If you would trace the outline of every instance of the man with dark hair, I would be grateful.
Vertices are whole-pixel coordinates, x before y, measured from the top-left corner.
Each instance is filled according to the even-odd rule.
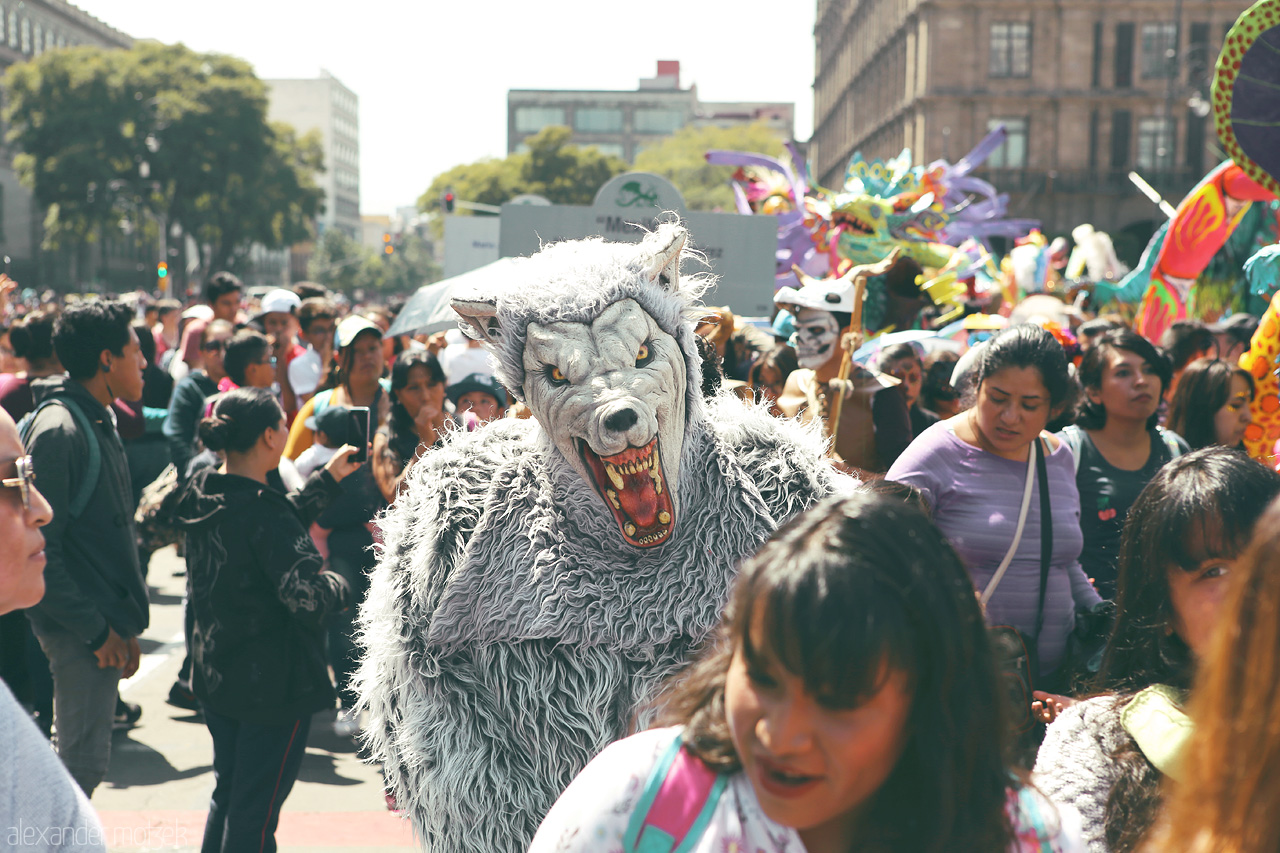
[[[201,317],[190,321],[184,329],[183,343],[189,338],[200,339],[208,322],[219,319],[235,325],[237,321],[244,287],[239,278],[228,272],[219,272],[212,275],[205,283],[203,291],[204,298],[212,312],[212,317]],[[191,369],[199,366],[198,359],[189,364],[184,360],[184,353],[180,350],[174,354],[168,367],[169,371],[177,381],[185,377]],[[189,359],[193,354],[188,350],[185,355]],[[194,306],[188,312],[203,306]]]
[[[292,361],[288,369],[288,378],[301,406],[316,392],[324,378],[334,354],[334,338],[338,314],[337,306],[327,298],[308,298],[303,301],[297,315],[300,328],[300,339],[308,345],[306,352]]]
[[[1159,343],[1172,363],[1174,376],[1165,392],[1165,397],[1170,400],[1185,367],[1194,360],[1205,357],[1217,357],[1218,345],[1213,333],[1204,322],[1197,320],[1185,320],[1172,323],[1164,332]]]
[[[41,602],[27,611],[34,632],[50,662],[55,692],[54,722],[58,735],[58,752],[74,778],[89,796],[102,780],[108,767],[119,680],[137,672],[140,656],[137,637],[149,624],[148,596],[138,560],[128,463],[109,408],[114,399],[135,400],[142,398],[144,358],[131,323],[132,310],[119,302],[91,301],[70,306],[54,324],[53,346],[68,375],[47,377],[31,383],[37,407],[23,429],[23,440],[41,489],[54,510],[54,520],[46,529],[46,592]]]
[[[1234,365],[1238,364],[1241,356],[1249,350],[1253,336],[1259,325],[1259,318],[1246,313],[1236,313],[1209,326],[1216,339],[1219,358]]]
[[[275,380],[276,365],[270,340],[260,332],[245,329],[236,333],[227,344],[223,361],[226,378],[219,383],[218,390],[224,392],[240,387],[270,388]]]
[[[235,324],[244,287],[240,279],[230,272],[219,272],[212,275],[204,285],[204,298],[214,312],[214,319],[221,319]]]
[[[322,285],[315,282],[307,281],[293,283],[292,289],[304,303],[307,299],[317,298],[328,299],[329,295],[329,290]]]

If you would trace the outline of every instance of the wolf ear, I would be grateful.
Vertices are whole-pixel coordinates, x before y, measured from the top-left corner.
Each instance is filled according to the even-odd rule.
[[[665,225],[659,227],[657,231],[645,238],[641,244],[647,255],[644,259],[644,272],[651,283],[659,284],[672,293],[678,289],[679,277],[679,259],[688,238],[688,230],[678,225]]]
[[[450,305],[460,317],[464,324],[463,330],[470,338],[496,345],[501,337],[500,324],[496,315],[496,299],[475,298],[465,299],[453,298]]]

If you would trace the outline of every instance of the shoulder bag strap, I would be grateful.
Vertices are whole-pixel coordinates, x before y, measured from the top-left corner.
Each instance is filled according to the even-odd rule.
[[[981,604],[985,607],[993,595],[1006,572],[1019,546],[1028,513],[1036,464],[1036,454],[1028,452],[1028,463],[1020,512],[1012,544],[980,597]]]
[[[1041,552],[1041,565],[1037,612],[1033,642],[1037,642],[1043,626],[1045,603],[1049,570],[1052,558],[1053,544],[1053,522],[1051,511],[1046,461],[1042,441],[1037,439],[1035,448],[1036,464],[1039,483],[1040,500]]]
[[[1065,441],[1073,453],[1075,470],[1078,473],[1081,463],[1081,457],[1083,445],[1085,438],[1084,431],[1078,426],[1073,424],[1066,427],[1057,435]]]

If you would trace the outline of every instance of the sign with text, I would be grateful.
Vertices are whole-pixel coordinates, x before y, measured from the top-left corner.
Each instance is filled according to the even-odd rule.
[[[499,259],[499,244],[500,218],[493,216],[447,216],[445,220],[443,276],[449,278],[486,265]]]
[[[499,254],[503,257],[532,255],[545,243],[596,236],[618,242],[638,242],[659,224],[678,216],[690,232],[692,248],[701,253],[719,283],[704,297],[707,304],[728,305],[737,314],[748,316],[768,316],[772,313],[777,227],[774,217],[723,213],[688,212],[680,192],[665,178],[653,174],[632,172],[615,177],[600,189],[592,206],[534,206],[506,204],[502,206]],[[699,272],[700,264],[688,264],[686,272]]]

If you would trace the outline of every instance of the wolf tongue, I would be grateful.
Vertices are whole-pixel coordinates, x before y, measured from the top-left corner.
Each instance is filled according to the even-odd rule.
[[[646,470],[638,475],[627,475],[627,487],[618,492],[619,501],[624,512],[641,528],[649,528],[655,525],[658,506],[658,496],[654,488],[652,479]]]

